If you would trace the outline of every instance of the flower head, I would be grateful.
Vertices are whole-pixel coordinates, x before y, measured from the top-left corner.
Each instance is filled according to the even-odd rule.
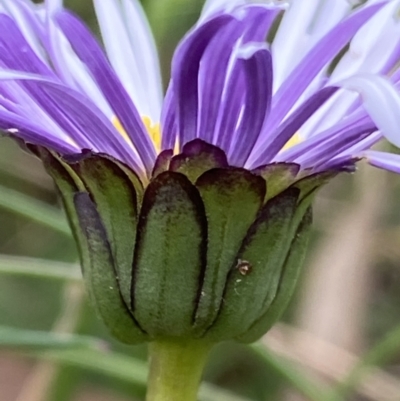
[[[106,53],[84,24],[56,0],[37,5],[26,0],[2,0],[0,19],[0,128],[27,144],[42,160],[58,186],[78,243],[88,289],[103,319],[118,337],[128,342],[165,337],[203,337],[213,341],[229,338],[251,341],[268,329],[284,309],[292,292],[307,242],[312,195],[326,180],[342,171],[352,171],[357,161],[365,157],[373,165],[400,172],[400,157],[368,149],[384,137],[400,146],[400,97],[398,92],[400,44],[399,1],[370,1],[354,9],[348,1],[327,2],[298,0],[289,5],[279,1],[207,1],[197,25],[182,40],[173,56],[171,78],[163,101],[157,54],[146,19],[137,0],[94,0]]]
[[[172,60],[172,75],[164,101],[162,101],[161,82],[155,45],[138,1],[99,0],[94,2],[107,54],[81,21],[56,0],[37,6],[25,0],[3,1],[1,44],[4,50],[1,62],[1,128],[22,140],[54,150],[63,155],[80,153],[84,149],[108,154],[129,166],[146,181],[150,177],[159,152],[171,150],[179,154],[187,143],[197,139],[216,146],[226,154],[229,165],[251,169],[273,162],[297,163],[300,169],[315,172],[334,167],[351,167],[383,135],[395,144],[400,144],[397,132],[400,100],[397,92],[399,44],[396,35],[399,31],[398,1],[370,1],[354,10],[348,2],[340,1],[333,5],[318,3],[305,7],[300,0],[290,6],[282,2],[208,1],[197,25],[181,42]],[[278,16],[284,14],[270,45],[265,40]],[[350,44],[341,59],[336,57]],[[381,46],[386,37],[392,40]]]

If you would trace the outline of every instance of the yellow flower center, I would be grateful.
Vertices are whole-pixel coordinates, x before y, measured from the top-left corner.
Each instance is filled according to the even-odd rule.
[[[161,150],[161,134],[160,123],[156,123],[154,124],[149,117],[143,115],[142,120],[152,140],[158,154]]]
[[[160,123],[153,123],[148,116],[143,116],[142,121],[156,149],[157,153],[160,153],[161,149],[161,134]],[[117,130],[128,143],[133,144],[121,123],[115,115],[112,119],[112,123]],[[302,139],[298,132],[290,138],[282,148],[281,151],[287,150],[293,146],[298,144],[302,142]],[[174,148],[174,154],[179,153],[178,141]]]
[[[281,150],[282,151],[286,150],[292,147],[293,146],[298,144],[302,142],[302,138],[300,136],[298,132],[296,132],[286,143]]]
[[[157,153],[159,153],[161,149],[161,132],[159,123],[154,124],[148,116],[142,116],[142,120],[149,135],[156,149]],[[124,128],[118,118],[114,116],[112,119],[112,123],[117,130],[127,142],[131,143],[130,139]]]

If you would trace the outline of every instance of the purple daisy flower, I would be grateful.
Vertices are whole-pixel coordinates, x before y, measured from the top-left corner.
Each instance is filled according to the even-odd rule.
[[[294,289],[309,236],[312,200],[316,189],[340,171],[352,171],[362,157],[377,167],[400,172],[400,156],[369,150],[382,137],[400,147],[400,68],[399,0],[368,1],[355,9],[346,1],[295,0],[290,6],[281,2],[250,2],[243,0],[208,0],[197,24],[183,39],[173,55],[171,78],[163,100],[157,53],[148,25],[138,0],[93,0],[106,52],[80,19],[63,8],[60,0],[49,0],[38,6],[27,0],[1,0],[0,15],[0,128],[20,141],[41,158],[60,191],[81,255],[84,276],[90,294],[104,322],[118,338],[127,342],[155,341],[167,338],[204,339],[207,344],[228,339],[251,341],[265,333],[283,312]]]
[[[126,343],[151,342],[148,400],[194,401],[208,349],[216,342],[231,340],[250,342],[262,336],[283,313],[295,288],[310,235],[312,201],[317,188],[340,171],[352,171],[361,158],[378,167],[400,172],[400,156],[369,149],[383,138],[400,147],[400,29],[398,0],[370,0],[355,8],[347,1],[294,0],[291,5],[277,1],[207,0],[197,25],[183,38],[173,56],[170,82],[164,100],[154,41],[138,0],[93,0],[106,52],[80,19],[62,7],[62,0],[48,0],[38,6],[29,0],[0,0],[0,128],[41,158],[59,190],[79,250],[86,288],[101,318],[115,336]]]

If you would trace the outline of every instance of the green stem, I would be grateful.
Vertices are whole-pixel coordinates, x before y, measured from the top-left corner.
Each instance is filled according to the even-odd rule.
[[[148,387],[146,401],[196,401],[198,389],[201,379],[202,372],[209,352],[211,348],[210,344],[197,341],[185,342],[166,342],[155,342],[150,344],[150,371],[148,381]]]

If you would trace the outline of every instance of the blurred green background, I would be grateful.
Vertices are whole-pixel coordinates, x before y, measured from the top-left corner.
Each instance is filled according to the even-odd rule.
[[[284,321],[275,328],[255,347],[232,344],[221,345],[214,350],[205,374],[206,381],[211,384],[202,389],[201,400],[310,401],[368,400],[387,401],[400,400],[400,268],[400,228],[399,223],[400,177],[361,165],[359,174],[340,177],[323,189],[316,203],[314,237],[300,285]],[[146,351],[145,346],[127,347],[114,343],[88,306],[78,278],[77,253],[70,236],[51,181],[38,161],[24,152],[11,140],[5,138],[0,141],[0,288],[0,401],[117,401],[143,399]],[[197,19],[202,5],[201,0],[143,0],[156,37],[163,69],[164,83],[168,82],[169,66],[173,50],[179,40]],[[82,16],[98,32],[90,0],[70,0],[65,3]],[[57,345],[57,332],[72,332],[82,335],[77,341],[89,341],[91,346],[76,349]],[[60,277],[39,277],[43,268],[63,272]],[[36,331],[53,332],[55,337],[36,337]],[[45,219],[46,225],[28,217],[33,209],[38,220]],[[7,331],[4,327],[11,327],[22,331]]]

